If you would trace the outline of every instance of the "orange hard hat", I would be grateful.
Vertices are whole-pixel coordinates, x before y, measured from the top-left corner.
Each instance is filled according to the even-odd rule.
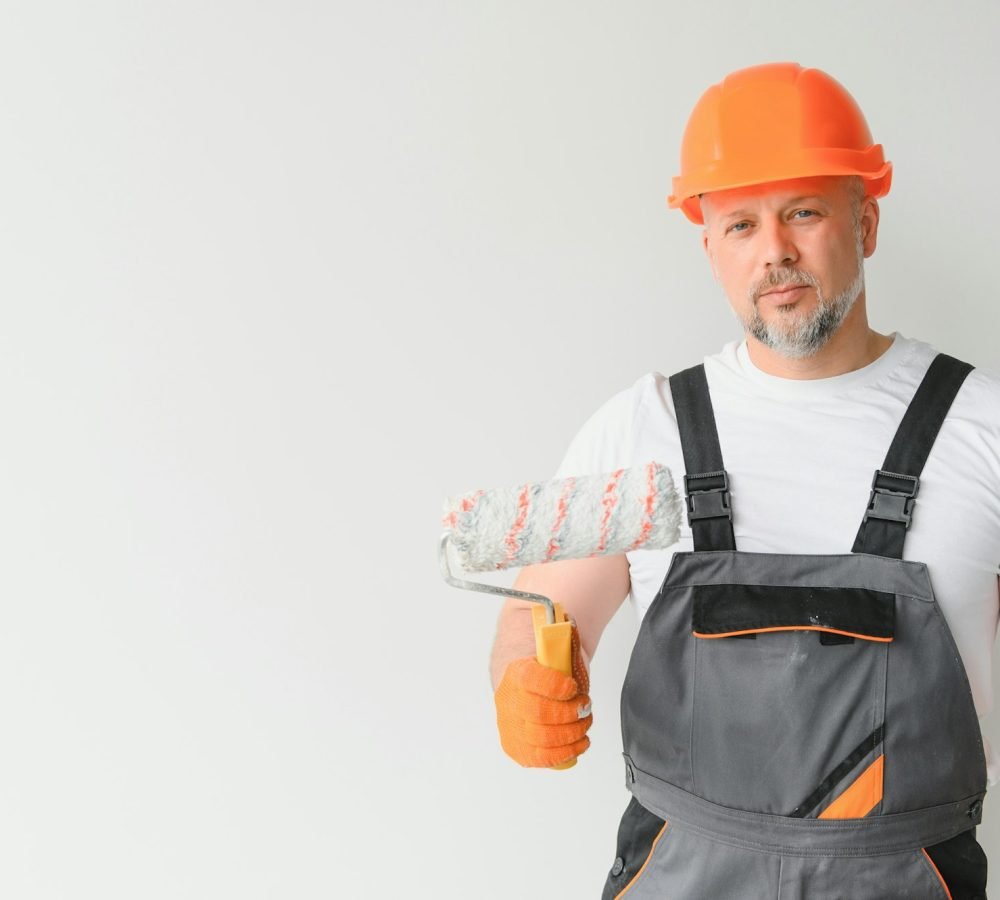
[[[826,73],[791,63],[772,63],[735,71],[703,93],[689,118],[682,141],[681,174],[673,179],[673,192],[667,201],[671,208],[680,207],[692,223],[703,224],[699,195],[706,192],[801,177],[824,175],[855,175],[864,178],[867,196],[883,197],[890,188],[892,167],[884,158],[881,144],[873,144],[870,130],[858,105],[844,87]]]

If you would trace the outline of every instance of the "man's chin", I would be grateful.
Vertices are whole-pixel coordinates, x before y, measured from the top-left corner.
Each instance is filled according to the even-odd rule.
[[[801,359],[814,355],[820,351],[832,335],[817,336],[811,329],[796,327],[783,328],[761,321],[745,325],[745,332],[770,350],[791,359]]]

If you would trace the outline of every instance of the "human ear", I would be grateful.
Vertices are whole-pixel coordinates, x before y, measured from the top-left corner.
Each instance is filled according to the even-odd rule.
[[[865,258],[869,258],[874,254],[877,243],[877,234],[880,217],[880,209],[877,199],[867,196],[864,201],[860,221],[862,242]]]

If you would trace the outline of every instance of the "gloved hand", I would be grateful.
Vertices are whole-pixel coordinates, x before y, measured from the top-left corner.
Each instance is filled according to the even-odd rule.
[[[592,723],[590,710],[589,675],[580,653],[579,637],[575,625],[572,632],[572,665],[574,678],[542,665],[532,657],[516,659],[507,666],[494,697],[501,745],[506,753],[523,767],[552,767],[575,758],[586,750],[590,743],[586,733]]]

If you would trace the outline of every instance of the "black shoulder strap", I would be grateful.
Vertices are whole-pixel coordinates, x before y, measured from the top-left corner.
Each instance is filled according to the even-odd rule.
[[[973,367],[945,354],[939,354],[932,362],[908,407],[895,435],[882,467],[875,472],[868,507],[851,552],[902,559],[906,531],[910,523],[921,474],[937,436],[955,397]]]
[[[686,473],[684,482],[689,523],[692,529],[694,550],[736,550],[728,480],[724,467],[717,429],[703,364],[673,375],[669,380],[676,413]]]

